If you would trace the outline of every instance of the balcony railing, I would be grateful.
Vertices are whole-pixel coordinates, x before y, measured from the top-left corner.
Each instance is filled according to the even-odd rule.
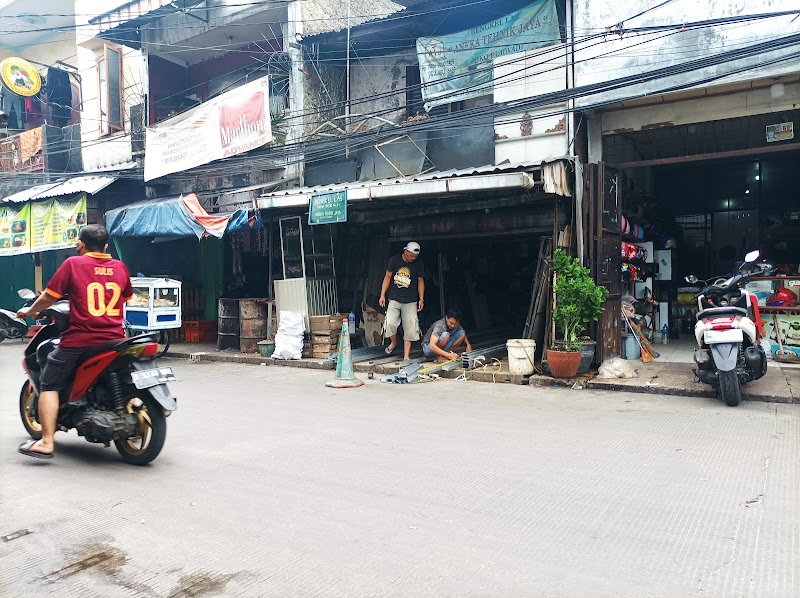
[[[45,166],[43,143],[43,130],[40,128],[0,139],[0,172],[8,173],[13,172],[44,172]]]

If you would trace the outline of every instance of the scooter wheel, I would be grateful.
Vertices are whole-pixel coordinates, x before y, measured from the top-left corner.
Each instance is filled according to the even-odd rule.
[[[738,377],[735,371],[729,371],[727,372],[719,372],[719,388],[720,396],[728,406],[733,407],[738,406],[741,401],[741,389]]]
[[[37,417],[36,403],[38,396],[30,382],[26,381],[21,389],[19,401],[19,407],[20,415],[23,425],[27,432],[33,439],[38,440],[42,438],[42,429]]]
[[[0,328],[0,343],[4,341],[9,335],[8,331],[4,328]]]

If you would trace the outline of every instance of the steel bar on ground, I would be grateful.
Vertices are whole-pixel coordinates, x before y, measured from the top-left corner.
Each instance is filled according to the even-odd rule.
[[[507,350],[505,343],[480,349],[467,353],[462,354],[462,367],[467,370],[470,370],[489,363],[492,358],[505,354]]]

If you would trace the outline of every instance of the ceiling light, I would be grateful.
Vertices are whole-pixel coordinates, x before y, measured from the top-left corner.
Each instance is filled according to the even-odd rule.
[[[748,190],[745,191],[745,194],[749,194],[750,192],[749,188]]]
[[[760,175],[756,175],[755,178],[756,181],[760,181]]]

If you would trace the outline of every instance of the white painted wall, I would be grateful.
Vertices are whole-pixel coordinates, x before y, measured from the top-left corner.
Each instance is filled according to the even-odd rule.
[[[141,52],[122,46],[113,46],[122,52],[125,107],[124,116],[125,131],[100,138],[97,60],[102,54],[104,41],[91,35],[93,29],[85,26],[92,16],[101,14],[119,6],[119,0],[76,0],[77,48],[77,65],[82,78],[84,99],[81,126],[83,162],[84,170],[88,171],[109,168],[127,163],[132,159],[129,114],[130,107],[142,102],[143,79],[143,59]]]
[[[495,119],[495,164],[506,160],[512,163],[527,162],[538,162],[568,155],[568,131],[566,111],[567,103],[560,103],[529,111],[502,116]],[[562,45],[545,54],[540,51],[525,52],[504,57],[494,61],[494,102],[507,102],[536,96],[566,89],[567,70]],[[523,135],[522,122],[528,115],[532,120],[531,135]]]
[[[769,88],[756,89],[738,93],[725,94],[643,107],[609,111],[602,114],[603,135],[611,134],[622,131],[636,131],[649,124],[656,123],[669,123],[673,125],[680,125],[793,110],[800,108],[800,83],[790,84],[784,85],[784,97],[776,99],[772,98]]]
[[[680,24],[710,19],[800,9],[800,0],[715,0],[711,2],[699,2],[695,0],[676,0],[634,19],[627,19],[656,5],[653,0],[631,0],[625,3],[614,0],[575,0],[575,36],[578,41],[584,36],[623,21],[625,28],[675,24],[677,32],[669,36],[662,32],[655,35],[609,34],[604,42],[594,41],[576,45],[576,86],[588,85],[669,66],[793,34],[800,33],[800,21],[796,15],[737,24],[722,25],[696,30],[679,31]],[[583,107],[603,101],[614,100],[640,94],[652,94],[678,84],[691,83],[710,76],[726,75],[736,68],[798,51],[796,46],[790,49],[766,53],[758,57],[731,62],[688,74],[679,75],[577,99],[576,104]],[[800,71],[800,59],[729,76],[701,86],[707,87],[771,76],[777,76]]]
[[[34,61],[49,65],[55,65],[55,60],[61,60],[67,63],[75,66],[76,53],[76,44],[75,31],[71,30],[65,33],[37,44],[17,49],[0,48],[0,61],[11,56],[17,56],[30,61]],[[46,68],[35,65],[43,73]]]

